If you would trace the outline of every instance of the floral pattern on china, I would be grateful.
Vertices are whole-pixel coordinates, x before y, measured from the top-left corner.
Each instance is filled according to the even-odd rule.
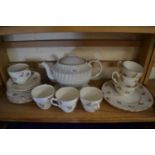
[[[117,108],[128,111],[133,112],[137,112],[141,111],[146,110],[152,106],[154,101],[152,96],[150,92],[141,84],[139,84],[139,85],[133,94],[127,96],[123,95],[121,95],[116,91],[114,86],[112,80],[104,83],[102,87],[102,91],[104,96],[104,99],[111,105]]]
[[[24,84],[20,84],[20,85],[15,83],[11,78],[7,81],[7,89],[11,90],[20,91],[27,91],[31,89],[37,85],[40,84],[41,78],[40,74],[37,72],[32,71],[32,75],[31,76]]]

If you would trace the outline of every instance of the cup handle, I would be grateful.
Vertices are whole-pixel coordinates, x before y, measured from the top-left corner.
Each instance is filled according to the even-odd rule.
[[[50,100],[50,103],[55,106],[60,108],[59,102],[58,99],[52,97]],[[55,102],[57,103],[54,103]]]
[[[92,63],[95,63],[99,65],[100,69],[97,73],[91,76],[91,79],[95,79],[97,77],[101,74],[103,69],[102,64],[99,60],[93,60],[87,63],[91,66],[92,66]]]
[[[135,79],[140,79],[142,75],[141,73],[137,73],[135,77],[137,78]]]
[[[113,72],[112,75],[112,79],[118,86],[119,84],[118,78],[119,79],[120,78],[120,74],[117,72]]]

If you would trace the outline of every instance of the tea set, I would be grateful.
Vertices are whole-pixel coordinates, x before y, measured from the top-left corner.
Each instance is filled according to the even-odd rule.
[[[8,68],[8,74],[11,76],[7,83],[7,96],[9,101],[13,103],[19,103],[17,104],[27,103],[33,100],[39,108],[45,110],[49,109],[53,106],[60,108],[63,112],[70,113],[74,111],[77,106],[79,99],[84,110],[88,112],[94,112],[100,109],[103,98],[111,105],[117,108],[128,111],[135,112],[145,110],[152,106],[153,102],[153,98],[150,92],[141,84],[139,82],[143,72],[143,67],[136,62],[132,61],[122,61],[118,63],[119,71],[112,72],[112,79],[104,83],[101,89],[94,87],[88,85],[89,81],[99,76],[103,72],[102,63],[98,60],[93,60],[88,62],[84,59],[76,56],[66,56],[57,61],[56,64],[49,68],[48,63],[42,62],[41,65],[46,70],[48,78],[52,81],[54,81],[61,86],[58,90],[56,87],[49,84],[41,84],[41,78],[39,73],[30,70],[27,64],[23,63],[12,65]],[[99,71],[93,75],[93,63],[99,65]]]
[[[122,62],[119,62],[119,67],[120,71],[118,72],[113,72],[112,75],[112,80],[108,81],[104,83],[101,89],[103,93],[104,97],[104,98],[107,102],[113,106],[123,110],[134,112],[142,111],[147,109],[151,107],[153,104],[153,98],[151,94],[143,85],[139,83],[139,80],[142,75],[143,71],[143,67],[137,63],[132,61],[126,61]]]

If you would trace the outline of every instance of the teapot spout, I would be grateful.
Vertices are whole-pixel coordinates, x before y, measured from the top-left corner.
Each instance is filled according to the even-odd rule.
[[[42,62],[40,65],[46,70],[47,75],[49,79],[54,81],[55,80],[53,76],[53,73],[51,69],[47,63],[46,62]]]

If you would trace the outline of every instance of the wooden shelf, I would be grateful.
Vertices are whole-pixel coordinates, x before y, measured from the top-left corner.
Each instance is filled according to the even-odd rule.
[[[8,26],[4,27],[0,27],[0,35],[21,34],[19,33],[40,33],[57,32],[96,32],[113,33],[142,33],[155,34],[155,27],[153,26],[28,26],[30,27],[25,26],[21,26],[15,27],[17,26],[7,27]]]
[[[146,85],[149,90],[153,95],[155,98],[155,79],[152,79],[151,81],[150,79]]]
[[[155,122],[155,111],[154,107],[142,112],[134,113],[128,112],[121,110],[115,108],[111,106],[105,101],[101,104],[101,109],[95,113],[91,113],[85,112],[81,106],[80,101],[77,107],[73,113],[67,114],[63,112],[59,109],[55,107],[45,111],[40,109],[36,106],[34,102],[26,104],[18,105],[10,103],[9,102],[4,94],[6,92],[3,89],[8,77],[6,70],[9,63],[9,60],[6,49],[9,47],[13,48],[16,47],[33,47],[60,46],[95,46],[105,46],[140,47],[138,52],[137,59],[140,64],[144,66],[144,74],[141,81],[143,84],[147,76],[148,71],[153,53],[154,45],[155,37],[154,39],[155,30],[154,26],[150,27],[146,26],[116,26],[118,27],[110,26],[50,26],[46,27],[36,26],[27,27],[22,26],[18,27],[9,27],[0,27],[0,75],[1,80],[0,81],[0,121],[7,121],[30,122],[53,122],[60,123],[58,122],[81,123],[83,122],[88,123],[97,123],[128,122]],[[108,34],[113,33],[117,33],[118,36],[121,33],[126,33],[123,35],[128,35],[129,33],[133,33],[137,35],[144,34],[140,40],[84,40],[58,40],[43,40],[39,41],[35,40],[31,41],[18,41],[4,42],[3,36],[8,35],[16,34],[37,33],[49,33],[51,32],[64,32],[97,33],[106,33]],[[147,86],[155,97],[155,80],[150,80]],[[103,80],[92,84],[99,87],[103,84]]]
[[[34,104],[36,103],[30,103],[19,105],[9,103],[5,96],[3,95],[0,99],[0,121],[16,121],[21,122],[19,121],[26,122],[55,122],[59,123],[59,122],[80,123],[84,122],[86,123],[90,123],[88,122],[95,123],[102,123],[123,122],[151,122],[155,121],[155,111],[154,107],[142,112],[134,113],[128,112],[114,108],[105,101],[101,104],[101,109],[95,113],[91,113],[85,112],[81,106],[80,102],[79,101],[78,105],[73,113],[66,114],[59,109],[55,107],[52,107],[48,110],[41,110]],[[99,86],[104,82],[100,81],[96,82],[98,87]]]
[[[107,47],[107,46],[114,47],[137,47],[141,46],[141,41],[127,40],[101,40],[97,39],[99,40],[53,40],[35,41],[13,41],[3,42],[3,45],[7,48],[11,48],[28,47],[62,47],[68,47],[72,46],[77,47],[83,47],[81,46],[88,47],[96,47],[94,46],[101,47],[99,46],[104,47],[104,46]]]

